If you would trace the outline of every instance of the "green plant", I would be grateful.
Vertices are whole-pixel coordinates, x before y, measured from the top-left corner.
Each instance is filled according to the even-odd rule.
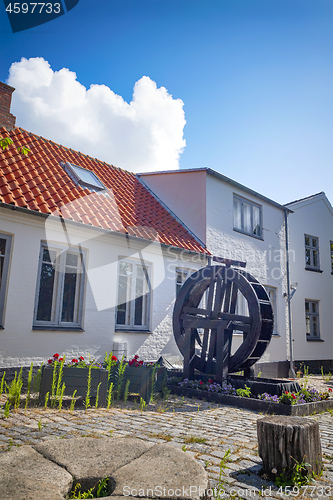
[[[0,136],[0,146],[4,151],[7,147],[8,149],[10,145],[13,144],[13,140],[12,139],[8,137],[4,138]],[[30,151],[30,149],[24,146],[16,148],[18,152],[18,153],[22,153],[24,155],[28,155],[28,154]]]
[[[34,375],[32,382],[32,392],[35,393],[39,393],[40,391],[42,376],[42,371],[43,363],[38,370],[36,375]]]
[[[63,383],[61,388],[60,391],[58,398],[59,398],[58,403],[58,409],[60,412],[62,408],[63,398],[65,390],[65,384]]]
[[[116,399],[119,400],[121,396],[123,383],[124,374],[128,363],[125,361],[125,357],[123,356],[119,364],[118,365],[118,374],[117,372],[118,378],[117,382],[116,395]]]
[[[41,418],[40,418],[37,423],[39,431],[41,431],[42,427],[42,425]]]
[[[225,468],[228,468],[227,464],[230,460],[229,457],[230,453],[230,449],[228,449],[224,454],[224,455],[221,460],[219,468],[219,477],[218,482],[216,486],[213,491],[214,491],[213,496],[216,500],[220,500],[221,498],[221,487],[224,485],[225,481],[221,478],[223,477]],[[222,488],[223,494],[224,492]]]
[[[30,399],[30,395],[31,387],[32,377],[33,363],[31,363],[31,364],[28,375],[27,390],[27,392],[25,404],[25,408],[26,410]]]
[[[308,467],[312,466],[304,461],[300,462],[291,457],[295,463],[290,473],[286,474],[282,473],[275,479],[275,483],[278,487],[293,486],[302,486],[310,484],[314,480],[315,476],[312,471],[308,471]]]
[[[127,402],[129,391],[130,380],[127,380],[125,386],[124,394],[123,398],[125,403]]]
[[[242,388],[236,389],[236,392],[238,396],[245,397],[251,397],[251,389],[249,387],[245,385],[245,387],[243,390]]]
[[[15,373],[14,379],[9,385],[5,382],[7,390],[8,390],[8,399],[10,403],[10,404],[14,405],[14,409],[17,409],[19,407],[21,395],[22,385],[23,387],[22,373],[23,367],[20,368],[19,374],[18,376],[16,370]]]
[[[145,410],[146,410],[147,406],[147,404],[145,400],[141,397],[140,398],[140,408],[141,412]]]
[[[11,451],[12,448],[14,443],[13,444],[13,439],[10,439],[8,445],[8,451]]]
[[[163,377],[162,385],[161,389],[162,399],[167,399],[169,396],[171,391],[168,389],[167,384],[167,373],[165,370],[165,373]]]
[[[71,400],[70,409],[71,413],[72,412],[74,411],[75,401],[76,403],[75,397],[77,390],[74,390]]]
[[[52,376],[51,395],[51,406],[52,408],[55,407],[56,401],[56,395],[57,377],[57,372],[58,362],[57,359],[54,363],[54,367]]]
[[[10,404],[9,400],[7,400],[4,408],[4,418],[8,418],[10,414]]]
[[[47,408],[48,404],[49,397],[50,393],[48,391],[45,396],[45,401],[44,405],[45,409]]]
[[[3,394],[5,386],[4,383],[5,385],[5,376],[6,372],[4,371],[1,381],[0,388],[0,397]]]
[[[194,436],[187,436],[183,437],[184,442],[188,444],[193,443],[205,443],[207,440],[205,438],[201,438]]]
[[[151,387],[150,396],[149,400],[152,402],[154,398],[155,389],[156,385],[155,374],[156,376],[156,371],[158,367],[159,366],[155,364],[153,367],[152,373],[151,376]]]
[[[91,382],[91,367],[90,365],[88,371],[87,386],[86,397],[84,403],[85,408],[86,410],[91,406],[90,403]]]
[[[61,383],[62,383],[63,369],[65,361],[65,356],[64,356],[59,365],[59,371],[57,383],[56,394],[56,402],[58,402],[61,395],[63,389]]]
[[[325,382],[330,382],[332,377],[332,375],[330,371],[326,376],[324,373],[323,366],[321,366],[321,371],[323,379],[324,377]]]
[[[95,406],[96,410],[98,407],[99,397],[99,393],[101,382],[98,385],[96,395]]]
[[[102,479],[93,487],[83,492],[80,491],[81,486],[80,482],[76,484],[73,491],[71,491],[71,495],[68,499],[86,499],[101,498],[109,496],[109,478],[107,477]]]
[[[181,449],[182,449],[183,452],[186,452],[187,448],[186,445],[183,445]]]
[[[108,410],[111,404],[112,404],[113,390],[114,385],[112,381],[109,386],[107,397],[107,408]]]

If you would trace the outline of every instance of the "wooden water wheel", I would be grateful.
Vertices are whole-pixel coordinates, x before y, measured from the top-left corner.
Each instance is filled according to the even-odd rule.
[[[175,340],[184,358],[184,376],[190,378],[194,373],[195,369],[207,374],[214,374],[217,381],[226,380],[227,374],[249,369],[262,356],[269,344],[273,331],[274,320],[272,307],[265,289],[254,277],[242,269],[231,267],[232,260],[218,259],[228,264],[208,266],[192,274],[183,285],[176,300],[173,316],[173,325]],[[232,338],[235,331],[243,334],[243,342],[235,352],[231,355]],[[241,299],[246,305],[246,313],[236,314],[237,303]]]

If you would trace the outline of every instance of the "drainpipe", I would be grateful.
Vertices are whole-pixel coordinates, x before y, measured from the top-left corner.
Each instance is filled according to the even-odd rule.
[[[286,260],[287,282],[287,302],[288,312],[289,334],[289,356],[290,360],[289,377],[296,378],[295,369],[294,371],[293,349],[292,328],[291,305],[290,281],[290,270],[289,251],[288,228],[288,212],[285,208],[285,226],[286,248]]]

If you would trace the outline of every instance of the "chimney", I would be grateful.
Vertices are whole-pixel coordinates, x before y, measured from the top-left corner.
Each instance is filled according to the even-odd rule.
[[[14,129],[15,125],[16,117],[11,114],[10,111],[12,95],[15,89],[12,87],[0,81],[0,128],[5,127],[9,131]]]

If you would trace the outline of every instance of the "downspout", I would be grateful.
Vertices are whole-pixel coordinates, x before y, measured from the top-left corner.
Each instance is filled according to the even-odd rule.
[[[289,334],[289,354],[290,362],[289,373],[289,377],[296,378],[296,375],[294,369],[293,350],[292,327],[291,307],[290,278],[290,271],[289,250],[288,227],[288,212],[285,208],[285,226],[286,248],[286,260],[287,282],[287,304],[288,312]]]

